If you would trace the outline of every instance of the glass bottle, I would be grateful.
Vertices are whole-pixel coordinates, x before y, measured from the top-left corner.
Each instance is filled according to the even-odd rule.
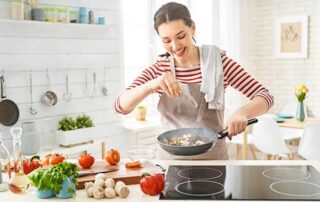
[[[24,0],[11,0],[11,19],[18,20],[24,20]]]
[[[2,137],[1,128],[0,131],[0,169],[0,192],[6,191],[8,185],[6,181],[5,182],[3,175],[1,174],[6,172],[7,170],[9,175],[10,171],[10,155],[9,151],[6,146],[5,146],[3,142]]]
[[[21,142],[22,128],[20,127],[14,127],[10,129],[11,134],[13,138],[13,147],[14,159],[13,163],[14,167],[14,172],[12,176],[9,184],[9,188],[12,192],[17,193],[28,191],[30,187],[30,185],[29,181],[27,177],[23,172],[22,157]]]

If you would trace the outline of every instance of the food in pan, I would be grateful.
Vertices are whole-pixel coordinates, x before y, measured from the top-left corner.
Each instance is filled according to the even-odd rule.
[[[164,141],[162,141],[166,144],[174,146],[182,146],[184,147],[189,146],[196,146],[201,145],[206,143],[196,135],[190,134],[183,134],[183,135],[170,138],[164,138]]]

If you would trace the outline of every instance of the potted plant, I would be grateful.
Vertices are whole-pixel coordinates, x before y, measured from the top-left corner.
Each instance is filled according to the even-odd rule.
[[[45,168],[39,168],[30,174],[28,177],[32,185],[36,187],[36,193],[37,197],[42,198],[49,198],[55,196],[59,198],[70,198],[75,196],[76,192],[76,187],[78,175],[78,171],[79,169],[76,164],[64,162],[57,165],[44,167]]]
[[[145,121],[147,111],[146,107],[142,105],[138,105],[135,109],[135,116],[136,120],[141,121]]]
[[[94,131],[92,130],[94,126],[92,119],[88,116],[84,114],[80,115],[75,118],[71,117],[66,117],[62,119],[58,122],[59,127],[58,128],[56,139],[57,139],[57,143],[61,146],[65,146],[69,147],[75,145],[89,142],[93,141],[94,137]]]

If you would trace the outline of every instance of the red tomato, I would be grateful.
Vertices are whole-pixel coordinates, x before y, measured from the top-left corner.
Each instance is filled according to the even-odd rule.
[[[88,154],[82,154],[78,159],[78,161],[79,163],[82,168],[87,169],[91,167],[94,163],[95,159],[94,157]]]
[[[23,170],[25,174],[28,174],[34,170],[42,166],[42,165],[40,161],[40,157],[39,156],[35,156],[33,157],[29,160],[27,159],[23,160],[22,167],[23,165]]]
[[[158,173],[151,175],[150,175],[146,173],[146,175],[145,173],[140,181],[140,187],[142,191],[146,194],[151,195],[156,195],[160,193],[164,189],[165,181],[164,176],[162,173]]]
[[[49,165],[56,165],[63,162],[65,159],[65,157],[59,154],[53,154],[55,155],[51,155],[49,159]]]
[[[105,159],[110,165],[117,165],[115,164],[119,163],[120,159],[120,154],[118,150],[110,149],[112,150],[108,151],[106,156]]]
[[[47,154],[47,156],[46,154],[43,160],[43,164],[45,165],[49,165],[49,161],[51,156],[51,154]]]

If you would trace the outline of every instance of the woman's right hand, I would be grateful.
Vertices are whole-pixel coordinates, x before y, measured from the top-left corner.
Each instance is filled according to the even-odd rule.
[[[149,87],[153,90],[152,91],[162,90],[170,97],[179,97],[181,93],[181,91],[179,83],[175,78],[170,72],[166,72],[168,73],[165,73],[155,79],[152,80],[148,82]]]

